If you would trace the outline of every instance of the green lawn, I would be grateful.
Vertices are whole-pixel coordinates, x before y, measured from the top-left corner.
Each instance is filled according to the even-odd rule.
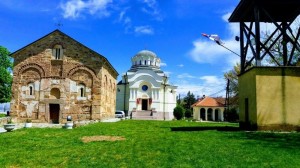
[[[10,133],[4,133],[0,134],[0,167],[113,167],[130,167],[134,168],[155,167],[170,167],[174,168],[179,167],[250,167],[300,167],[300,133],[274,133],[252,132],[238,131],[238,124],[218,123],[206,123],[179,121],[143,121],[127,120],[114,123],[100,123],[88,125],[71,130],[52,128],[38,128],[22,129],[16,130]],[[82,142],[81,138],[85,136],[100,136],[98,135],[115,136],[120,136],[125,138],[125,140],[115,141],[97,141],[86,143]]]

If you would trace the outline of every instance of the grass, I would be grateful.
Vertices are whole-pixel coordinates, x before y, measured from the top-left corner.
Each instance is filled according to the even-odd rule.
[[[300,167],[300,133],[284,133],[250,132],[240,131],[237,124],[223,123],[206,123],[179,121],[143,121],[127,120],[115,123],[98,123],[76,128],[72,130],[49,128],[38,128],[22,129],[16,130],[10,133],[4,133],[0,134],[0,167],[130,167],[134,168],[139,167],[192,167],[190,168],[199,167]],[[111,141],[94,141],[86,143],[82,141],[82,137],[93,137],[91,136],[116,137],[121,137],[121,140]]]

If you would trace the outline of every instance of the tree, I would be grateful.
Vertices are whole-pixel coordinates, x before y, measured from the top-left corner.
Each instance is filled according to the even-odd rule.
[[[192,116],[192,110],[190,109],[186,109],[185,114],[186,119],[187,118],[191,118]]]
[[[10,52],[5,48],[1,46],[0,47],[0,103],[2,103],[9,102],[11,98],[11,92],[12,76],[11,74],[12,70],[12,66],[11,57],[9,56]]]
[[[240,73],[240,65],[241,64],[237,63],[236,64],[233,68],[233,69],[228,72],[227,71],[224,75],[225,80],[228,82],[229,82],[229,91],[228,89],[229,94],[227,107],[224,113],[224,116],[225,120],[230,121],[235,121],[237,115],[238,116],[237,112],[239,94],[238,89],[238,76]]]
[[[178,120],[182,119],[184,115],[185,111],[185,109],[180,105],[178,105],[174,108],[173,113],[174,117]]]
[[[196,102],[196,98],[195,98],[194,94],[189,91],[190,92],[188,92],[186,97],[184,97],[184,108],[187,109],[191,109],[191,105],[192,105]]]
[[[292,55],[290,64],[287,65],[290,66],[296,66],[299,61],[300,55],[300,51],[296,48],[293,49],[293,43],[287,38],[282,37],[282,33],[280,31],[276,31],[276,33],[272,35],[270,31],[266,30],[267,31],[263,31],[261,36],[263,41],[263,43],[267,43],[267,47],[272,45],[272,47],[270,47],[270,53],[274,56],[273,60],[271,57],[267,57],[267,62],[272,65],[278,66],[278,64],[280,65],[284,65],[284,60],[283,57],[285,49],[288,55]],[[296,41],[295,36],[291,34],[297,34],[300,29],[300,22],[299,17],[297,18],[291,26],[286,33],[292,40],[292,41]]]
[[[224,75],[225,80],[228,81],[229,79],[229,91],[232,95],[237,96],[238,96],[238,76],[240,73],[240,65],[241,64],[237,63],[236,64],[233,68],[233,69],[228,72],[227,71]]]

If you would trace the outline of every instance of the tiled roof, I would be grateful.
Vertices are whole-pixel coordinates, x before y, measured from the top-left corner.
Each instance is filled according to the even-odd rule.
[[[216,98],[206,97],[203,99],[201,99],[197,102],[192,105],[192,107],[196,107],[194,106],[199,107],[223,107],[225,106],[223,102],[224,102],[225,99],[223,98]]]

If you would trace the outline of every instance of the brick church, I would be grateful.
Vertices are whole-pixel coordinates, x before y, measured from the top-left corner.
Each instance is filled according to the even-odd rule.
[[[56,123],[65,123],[67,116],[72,116],[73,121],[92,120],[99,120],[107,118],[114,118],[116,103],[116,80],[118,73],[104,56],[99,54],[85,46],[59,30],[56,30],[11,54],[14,59],[13,80],[12,88],[11,115],[18,122],[23,122],[27,119],[31,119],[33,122]]]

